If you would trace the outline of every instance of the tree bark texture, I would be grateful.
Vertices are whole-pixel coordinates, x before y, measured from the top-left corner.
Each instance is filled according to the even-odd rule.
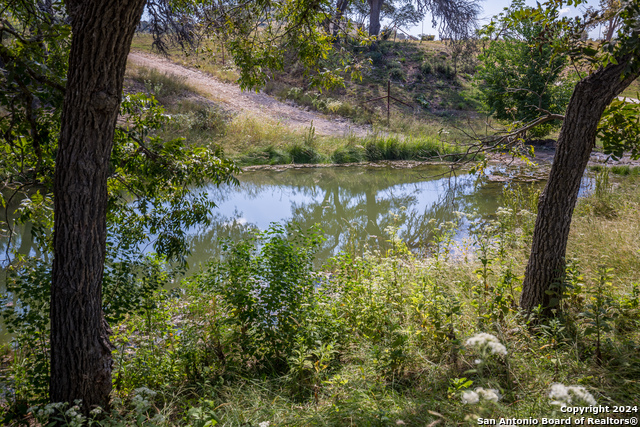
[[[370,16],[369,31],[369,35],[379,35],[381,25],[380,22],[380,16],[383,0],[368,0],[370,8]]]
[[[340,30],[340,25],[343,21],[345,12],[349,4],[349,0],[337,0],[336,9],[334,20],[332,27],[331,34],[337,38]]]
[[[620,93],[639,75],[638,71],[622,79],[623,71],[631,61],[631,55],[619,59],[618,65],[611,64],[597,71],[579,82],[574,90],[567,109],[557,144],[555,157],[547,184],[540,198],[534,232],[531,252],[525,274],[520,304],[524,311],[530,313],[538,306],[542,306],[546,314],[550,314],[551,291],[554,283],[558,283],[564,273],[566,249],[573,211],[577,200],[581,181],[595,143],[598,123],[605,109],[616,96]]]
[[[109,331],[102,310],[102,283],[106,246],[107,183],[109,162],[122,90],[126,61],[134,32],[143,10],[144,0],[123,0],[89,1],[69,0],[66,4],[72,23],[72,42],[54,180],[54,207],[55,211],[54,246],[51,299],[51,365],[50,398],[52,402],[72,402],[76,399],[82,399],[84,412],[97,405],[107,408],[111,389],[112,347],[109,341]]]

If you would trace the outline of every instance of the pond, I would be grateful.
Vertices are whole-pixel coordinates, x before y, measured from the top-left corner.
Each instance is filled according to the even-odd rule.
[[[495,213],[505,183],[483,181],[467,174],[449,176],[447,167],[429,166],[410,168],[399,168],[374,166],[358,167],[344,167],[291,169],[247,172],[239,176],[240,185],[222,188],[208,187],[207,192],[217,205],[212,226],[192,231],[190,264],[192,268],[217,254],[217,240],[223,236],[236,240],[253,228],[266,229],[270,223],[296,221],[304,230],[318,223],[326,239],[316,256],[319,263],[346,248],[362,250],[365,246],[374,249],[386,249],[389,235],[386,229],[391,226],[398,227],[398,235],[412,250],[419,250],[428,238],[429,221],[433,218],[437,221],[456,221],[455,211],[476,212],[485,217]],[[459,240],[467,235],[463,226],[457,231],[455,239]]]
[[[273,222],[296,221],[304,230],[318,223],[326,238],[317,254],[316,265],[320,265],[327,259],[344,249],[361,252],[366,248],[383,250],[388,247],[388,226],[398,227],[398,236],[414,251],[420,251],[430,237],[430,219],[440,222],[456,220],[456,211],[468,213],[476,212],[486,219],[495,215],[505,183],[458,172],[457,177],[449,174],[446,166],[425,166],[410,168],[401,168],[388,165],[365,166],[301,168],[251,171],[239,175],[240,185],[217,188],[213,186],[202,188],[218,206],[212,213],[213,222],[207,227],[189,229],[191,255],[187,258],[190,272],[194,272],[208,260],[219,255],[219,239],[227,237],[236,240],[256,228],[264,230]],[[29,225],[21,227],[14,243],[21,253],[37,254],[32,241]],[[466,222],[462,221],[453,238],[459,242],[467,236]],[[6,247],[6,239],[0,242],[3,259]],[[542,186],[541,181],[526,185]],[[494,168],[492,174],[504,172]],[[0,324],[0,343],[3,335]]]

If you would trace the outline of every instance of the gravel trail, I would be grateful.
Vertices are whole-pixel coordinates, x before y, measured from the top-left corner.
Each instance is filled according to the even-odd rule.
[[[357,125],[344,118],[338,118],[312,111],[308,111],[295,105],[281,102],[270,96],[260,92],[241,91],[237,85],[221,82],[211,75],[174,63],[164,58],[141,52],[135,51],[130,53],[129,60],[133,65],[156,69],[160,71],[186,77],[186,83],[214,101],[221,103],[225,109],[231,110],[239,113],[249,113],[257,117],[263,117],[297,129],[308,129],[312,122],[317,135],[342,137],[351,134],[362,137],[371,132],[371,127]]]

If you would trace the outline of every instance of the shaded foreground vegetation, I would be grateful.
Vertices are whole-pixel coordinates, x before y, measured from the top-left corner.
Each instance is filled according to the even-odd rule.
[[[640,273],[640,184],[634,172],[618,182],[605,171],[598,171],[594,193],[578,203],[569,247],[570,261],[562,282],[555,288],[557,317],[535,324],[522,317],[516,309],[538,195],[527,187],[508,187],[494,221],[484,222],[472,217],[468,244],[455,246],[451,239],[456,223],[434,224],[435,233],[424,249],[431,256],[421,259],[410,253],[392,226],[385,230],[393,248],[387,252],[344,253],[329,261],[320,271],[314,271],[310,260],[322,236],[321,230],[300,231],[294,225],[276,226],[250,240],[223,243],[224,256],[199,274],[182,280],[176,289],[141,293],[141,307],[120,315],[114,307],[105,308],[114,330],[114,412],[102,420],[96,408],[94,422],[104,425],[356,425],[360,426],[454,424],[476,425],[476,418],[565,416],[551,401],[559,399],[571,404],[636,405],[639,392]],[[44,422],[52,406],[45,406],[47,343],[32,336],[45,337],[47,305],[44,295],[21,295],[31,301],[28,323],[16,324],[17,347],[4,349],[5,423],[36,419]],[[178,277],[156,262],[136,284],[136,289],[155,287]],[[24,269],[22,283],[40,279],[47,269]],[[72,405],[58,415],[74,426],[81,421]]]

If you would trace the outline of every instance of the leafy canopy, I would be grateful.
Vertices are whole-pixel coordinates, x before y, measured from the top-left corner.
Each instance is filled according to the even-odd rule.
[[[508,121],[530,122],[546,114],[562,114],[567,106],[576,80],[565,72],[569,57],[560,54],[549,44],[540,45],[536,42],[545,30],[545,25],[527,15],[535,9],[524,7],[524,1],[517,0],[503,13],[496,17],[480,31],[481,35],[489,40],[489,45],[479,56],[479,65],[476,76],[476,83],[487,111],[498,119]],[[553,127],[550,123],[534,127],[531,132],[537,136],[543,136],[549,133]],[[562,37],[562,33],[557,29],[546,36],[556,39]]]

